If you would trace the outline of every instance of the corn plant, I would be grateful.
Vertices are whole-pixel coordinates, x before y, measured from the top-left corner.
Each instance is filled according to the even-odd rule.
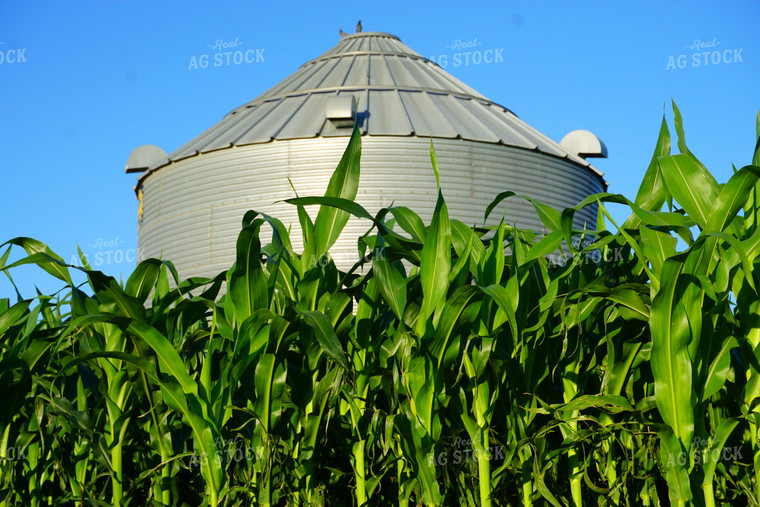
[[[756,265],[760,251],[760,114],[752,162],[720,185],[687,146],[680,111],[673,105],[678,154],[671,154],[671,134],[664,118],[653,155],[635,199],[608,193],[592,195],[576,206],[560,211],[505,189],[484,211],[483,225],[466,224],[449,215],[432,141],[430,155],[439,195],[429,224],[407,207],[390,206],[372,214],[354,201],[360,182],[361,140],[357,128],[323,195],[288,199],[297,209],[304,250],[293,249],[289,228],[276,218],[252,210],[243,216],[233,267],[215,277],[180,280],[170,260],[146,259],[123,283],[92,269],[82,257],[82,267],[70,266],[40,241],[17,237],[0,246],[0,270],[10,278],[15,266],[32,264],[64,285],[59,293],[0,299],[0,505],[472,505],[674,505],[758,504],[760,491],[760,311]],[[329,253],[351,215],[366,222],[366,232],[357,239],[359,261],[347,271],[336,266]],[[529,201],[546,229],[540,236],[494,214],[517,199]],[[607,210],[611,203],[628,207],[631,216],[618,225]],[[580,224],[574,217],[586,206],[596,210],[596,223]],[[261,231],[269,229],[272,240],[263,245]],[[87,279],[75,284],[77,270]],[[319,206],[313,218],[305,208]]]

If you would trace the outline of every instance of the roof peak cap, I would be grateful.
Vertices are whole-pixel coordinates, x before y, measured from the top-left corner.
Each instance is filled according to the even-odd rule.
[[[372,31],[373,32],[359,32],[351,34],[345,35],[342,40],[365,37],[386,37],[391,38],[397,40],[401,43],[401,39],[397,36],[389,33]]]

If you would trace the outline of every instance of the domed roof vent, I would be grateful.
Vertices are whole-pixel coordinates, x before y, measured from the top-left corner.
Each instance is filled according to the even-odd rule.
[[[608,154],[606,145],[595,135],[591,131],[579,129],[571,132],[564,136],[560,143],[560,145],[566,148],[572,153],[584,158],[607,158]]]
[[[132,151],[127,160],[125,170],[126,173],[144,172],[153,166],[168,163],[168,156],[164,150],[157,146],[153,145],[142,145]]]

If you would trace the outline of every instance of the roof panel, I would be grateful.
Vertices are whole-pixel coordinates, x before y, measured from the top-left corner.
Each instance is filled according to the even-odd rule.
[[[307,78],[302,81],[295,87],[295,83],[291,84],[293,90],[300,89],[312,89],[322,87],[326,79],[329,79],[329,76],[338,60],[328,60],[326,61],[317,63],[308,69],[310,73]]]
[[[377,85],[390,86],[395,84],[391,73],[386,62],[386,58],[379,55],[369,55],[369,85]]]
[[[362,85],[367,86],[369,83],[369,57],[354,57],[351,67],[346,76],[344,84],[348,83],[352,85]]]
[[[226,127],[215,139],[211,139],[207,141],[200,151],[206,152],[229,147],[234,144],[238,137],[248,130],[255,121],[250,118],[252,114],[257,114],[261,105],[249,108],[245,108],[228,117],[226,121]]]
[[[414,130],[414,135],[425,137],[433,137],[456,138],[460,133],[454,128],[446,117],[435,105],[429,97],[427,92],[413,91],[401,91],[400,96]]]
[[[472,111],[470,103],[474,99],[458,98],[452,95],[442,95],[431,93],[429,95],[431,100],[446,118],[453,119],[452,122],[463,139],[474,140],[484,140],[488,142],[495,143],[499,143],[499,137],[489,130],[484,122],[481,121]]]
[[[315,137],[319,134],[326,117],[327,97],[335,94],[321,93],[323,94],[309,94],[297,111],[298,116],[304,121],[298,123],[290,121],[285,124],[276,137],[276,139],[288,139],[310,137]]]
[[[277,137],[282,129],[292,118],[295,113],[306,99],[308,95],[303,95],[284,98],[279,100],[274,105],[270,113],[257,123],[243,136],[234,144],[241,145],[265,142],[268,142]]]
[[[403,58],[395,56],[389,56],[385,58],[386,63],[393,78],[395,86],[403,89],[422,88],[421,84],[417,82],[414,75],[406,64],[406,58]]]
[[[372,112],[368,120],[368,133],[371,135],[392,135],[405,136],[412,135],[414,130],[410,122],[400,98],[398,90],[370,90],[367,107]]]

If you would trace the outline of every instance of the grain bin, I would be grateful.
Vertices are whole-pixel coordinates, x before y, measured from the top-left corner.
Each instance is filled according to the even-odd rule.
[[[362,137],[361,179],[357,199],[371,214],[392,203],[412,208],[428,223],[433,211],[437,192],[429,154],[430,139],[434,144],[441,169],[441,183],[451,216],[471,225],[482,225],[484,209],[500,191],[509,190],[529,195],[557,208],[572,206],[590,194],[607,189],[601,174],[583,157],[607,155],[605,145],[587,131],[577,131],[558,144],[525,123],[508,109],[488,99],[403,44],[397,36],[378,32],[363,32],[346,36],[321,56],[302,65],[299,70],[252,101],[231,111],[218,123],[169,155],[156,146],[139,147],[130,157],[126,172],[141,172],[136,189],[141,206],[138,245],[145,256],[173,260],[181,277],[214,276],[234,263],[234,247],[244,213],[251,208],[276,217],[292,229],[293,246],[300,251],[300,235],[296,207],[279,201],[295,196],[291,183],[300,196],[321,195],[347,144],[354,119],[358,122]],[[352,219],[330,253],[339,266],[346,269],[358,258],[356,239],[369,228],[368,222]],[[510,198],[507,221],[541,232],[542,227],[531,204]],[[594,221],[593,210],[585,211],[577,219]]]

